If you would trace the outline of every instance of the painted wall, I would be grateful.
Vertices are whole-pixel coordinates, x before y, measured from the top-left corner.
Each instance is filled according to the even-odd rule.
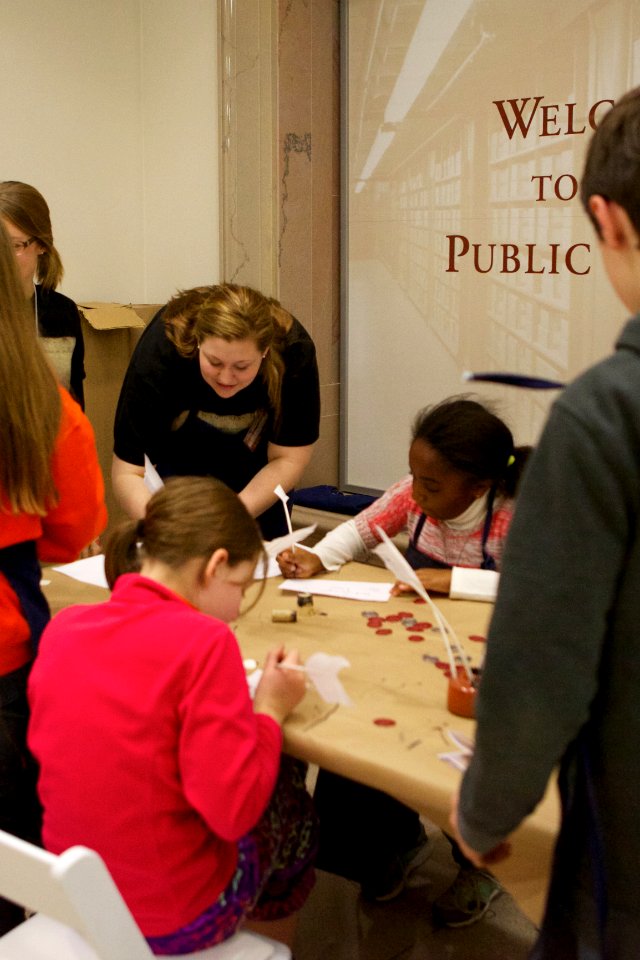
[[[55,240],[67,272],[60,289],[77,300],[111,300],[123,302],[163,302],[178,288],[219,280],[217,0],[190,0],[185,4],[161,0],[0,0],[1,122],[0,178],[28,181],[42,191],[51,209]]]

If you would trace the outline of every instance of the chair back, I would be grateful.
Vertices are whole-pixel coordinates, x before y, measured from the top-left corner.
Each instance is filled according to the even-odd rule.
[[[96,852],[81,846],[72,847],[57,856],[0,830],[0,895],[32,911],[42,914],[76,930],[90,945],[101,960],[151,960],[153,954],[122,898],[104,862]]]
[[[37,914],[0,938],[0,960],[153,960],[154,956],[115,884],[102,858],[94,851],[82,846],[73,846],[58,856],[0,830],[0,895]],[[291,954],[285,945],[242,929],[225,942],[191,955],[194,960],[290,960]],[[165,960],[190,960],[185,955]]]

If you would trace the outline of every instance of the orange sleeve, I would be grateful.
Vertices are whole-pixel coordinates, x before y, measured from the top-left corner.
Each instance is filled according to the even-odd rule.
[[[59,501],[42,520],[43,533],[38,543],[38,555],[42,562],[68,562],[77,558],[80,551],[98,536],[106,528],[107,514],[104,498],[104,483],[99,464],[93,429],[88,419],[79,406],[64,389],[60,388],[62,403],[61,425],[52,460],[52,470]]]

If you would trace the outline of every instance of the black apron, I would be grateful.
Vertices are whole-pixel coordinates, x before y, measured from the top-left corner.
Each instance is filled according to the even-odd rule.
[[[191,410],[183,423],[173,434],[167,452],[157,460],[156,469],[163,479],[173,476],[211,476],[222,481],[237,493],[242,490],[267,462],[266,441],[252,425],[245,434],[254,433],[254,443],[249,443],[239,434],[226,434],[209,425],[199,417],[197,411]],[[288,528],[283,505],[279,500],[256,518],[264,540],[269,540],[287,534]],[[215,447],[215,453],[208,458],[204,452]],[[215,443],[211,443],[215,434]]]
[[[415,531],[405,552],[405,557],[413,569],[427,568],[450,569],[452,565],[435,559],[418,549],[417,545],[423,528],[427,518],[426,514],[422,513],[417,523]],[[491,526],[493,515],[493,508],[495,496],[495,488],[491,488],[489,493],[481,543],[483,560],[479,569],[490,570],[496,570],[496,564],[494,559],[488,552],[486,546]]]

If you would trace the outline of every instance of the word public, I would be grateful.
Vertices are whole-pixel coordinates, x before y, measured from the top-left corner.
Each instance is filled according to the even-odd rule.
[[[575,243],[563,249],[560,243],[551,243],[543,245],[533,243],[514,244],[510,243],[473,243],[464,235],[448,234],[446,238],[448,249],[446,273],[459,273],[459,263],[466,257],[476,273],[485,274],[492,272],[503,274],[545,274],[558,275],[563,269],[574,275],[587,275],[591,268],[587,259],[590,253],[590,245],[586,243]]]

